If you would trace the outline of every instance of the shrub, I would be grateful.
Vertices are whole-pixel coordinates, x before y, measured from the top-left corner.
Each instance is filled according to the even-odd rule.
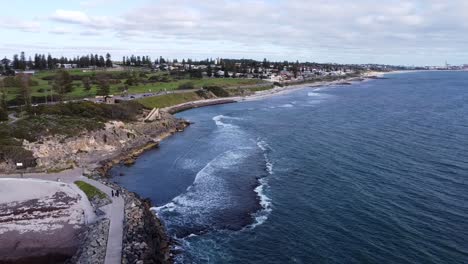
[[[53,105],[42,105],[37,107],[37,113],[44,115],[56,115],[76,117],[92,118],[97,119],[102,121],[113,120],[131,121],[135,120],[137,115],[142,111],[143,107],[142,105],[135,101],[129,101],[114,105],[98,104],[91,102],[76,102],[64,103]]]
[[[208,86],[203,88],[211,92],[218,97],[228,97],[230,96],[228,92],[224,89],[222,87],[216,86]]]
[[[8,115],[7,111],[0,106],[0,121],[7,121],[8,119]]]
[[[178,89],[183,90],[194,89],[195,86],[194,85],[192,82],[183,82],[185,83],[181,83],[178,87]]]

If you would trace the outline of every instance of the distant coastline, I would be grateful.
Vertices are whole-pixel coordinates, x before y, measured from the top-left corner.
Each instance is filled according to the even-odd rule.
[[[65,157],[73,157],[81,161],[81,164],[75,164],[80,167],[88,167],[95,172],[90,174],[98,173],[103,177],[100,179],[107,183],[108,172],[113,166],[120,163],[124,163],[130,166],[137,161],[139,156],[150,149],[157,147],[159,142],[176,133],[181,132],[190,124],[184,120],[174,118],[172,114],[194,108],[230,103],[255,100],[260,100],[269,97],[283,94],[308,87],[318,87],[334,85],[348,85],[358,82],[375,79],[382,78],[382,73],[374,72],[369,72],[359,76],[355,76],[344,78],[339,80],[323,81],[303,81],[299,83],[288,83],[287,85],[277,86],[269,90],[259,91],[247,96],[240,96],[202,100],[185,103],[172,106],[162,109],[163,114],[162,119],[158,122],[152,123],[144,123],[128,126],[130,124],[113,123],[104,130],[95,132],[89,132],[69,139],[62,143],[58,138],[56,143],[53,139],[49,139],[49,143],[41,141],[41,149],[42,153],[48,153],[53,156],[43,158],[42,164],[53,164],[58,168],[65,168],[70,165],[68,161]],[[152,241],[157,245],[166,245],[168,242],[165,227],[160,224],[154,232],[158,233],[164,239],[160,241]],[[52,157],[59,154],[52,150],[44,152],[44,144],[46,143],[52,146],[61,145],[62,153],[60,157]],[[141,138],[132,139],[128,134],[129,129],[135,129]],[[97,148],[102,150],[97,152],[76,152],[76,148],[81,148],[90,149]],[[169,261],[169,252],[165,252],[163,257],[165,261]],[[116,143],[112,151],[106,150],[108,145]],[[145,213],[151,205],[140,206]],[[94,142],[98,138],[105,138],[103,142]],[[149,223],[159,222],[156,216],[156,220],[147,221]],[[129,195],[127,191],[120,186],[123,193]],[[147,226],[148,231],[155,228]],[[164,126],[160,126],[159,122],[164,123]],[[126,144],[121,143],[125,138]],[[50,168],[46,166],[42,168]]]

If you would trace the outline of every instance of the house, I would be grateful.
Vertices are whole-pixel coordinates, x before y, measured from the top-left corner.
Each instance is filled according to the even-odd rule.
[[[57,63],[56,66],[58,68],[68,69],[77,68],[78,65],[76,64],[65,64]]]
[[[23,71],[19,70],[15,70],[15,75],[20,74],[28,75],[29,76],[33,76],[35,75],[35,71],[33,70],[27,70]]]

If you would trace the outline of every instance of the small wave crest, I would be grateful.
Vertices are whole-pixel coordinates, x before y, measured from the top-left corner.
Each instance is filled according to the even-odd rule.
[[[236,126],[231,124],[223,122],[223,120],[242,120],[241,118],[233,117],[223,115],[219,115],[212,118],[212,119],[218,127],[231,127]]]
[[[262,207],[262,210],[257,211],[254,215],[255,221],[256,222],[251,225],[251,228],[254,228],[264,223],[268,218],[268,217],[272,210],[272,206],[271,199],[265,194],[265,190],[268,186],[268,183],[267,178],[262,178],[260,179],[259,180],[259,186],[256,187],[254,191],[256,192],[259,198],[261,207]]]
[[[257,194],[262,209],[258,211],[254,214],[255,222],[251,225],[251,229],[262,224],[268,219],[268,217],[272,210],[272,205],[271,200],[265,193],[265,191],[268,186],[268,177],[263,177],[258,180],[259,184],[254,190]],[[265,162],[265,168],[268,174],[271,175],[273,174],[273,163],[270,158],[269,154],[272,150],[266,141],[262,140],[258,140],[257,145],[262,151],[264,156]]]
[[[315,92],[308,92],[308,96],[311,97],[322,97],[323,95],[323,94]]]

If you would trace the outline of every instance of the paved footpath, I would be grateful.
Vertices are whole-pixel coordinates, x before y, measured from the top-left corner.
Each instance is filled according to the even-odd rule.
[[[53,181],[59,180],[66,183],[73,183],[78,180],[86,182],[94,186],[107,194],[110,199],[112,199],[112,203],[109,204],[100,208],[105,213],[105,217],[110,220],[110,225],[105,258],[105,264],[116,264],[121,263],[123,233],[124,213],[124,201],[122,196],[116,197],[111,195],[112,188],[100,182],[82,176],[82,169],[74,169],[52,174],[40,173],[25,174],[21,177],[21,174],[1,175],[0,173],[0,177],[5,178],[32,178]]]
[[[101,207],[100,209],[105,212],[107,216],[110,220],[110,225],[106,251],[105,264],[114,264],[121,263],[122,247],[123,233],[124,211],[124,201],[122,196],[116,197],[117,196],[112,197],[111,192],[113,189],[105,185],[100,182],[84,177],[80,177],[79,179],[92,185],[96,187],[108,195],[108,197],[112,199],[112,203],[108,205]]]

